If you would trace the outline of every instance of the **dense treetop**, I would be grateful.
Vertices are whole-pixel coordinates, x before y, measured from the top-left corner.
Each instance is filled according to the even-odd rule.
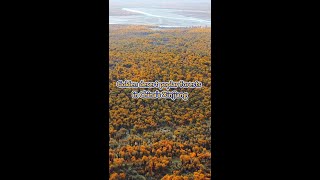
[[[211,29],[198,27],[188,28],[156,29],[156,27],[144,26],[138,26],[110,25],[109,60],[109,100],[110,108],[109,131],[110,135],[109,146],[109,165],[110,179],[129,179],[172,180],[210,179],[211,175],[211,69]],[[143,80],[148,81],[177,81],[181,80],[190,81],[200,80],[203,84],[202,89],[177,89],[177,91],[185,91],[189,93],[189,101],[162,99],[131,99],[131,89],[116,88],[116,81],[125,79],[135,81]]]

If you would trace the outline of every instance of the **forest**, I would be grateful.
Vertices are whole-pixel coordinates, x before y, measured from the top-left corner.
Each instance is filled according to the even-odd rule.
[[[109,180],[206,180],[211,179],[211,162],[212,158],[211,137],[211,27],[171,28],[159,28],[151,26],[129,25],[109,25],[109,157]],[[135,81],[143,80],[148,82],[173,80],[196,81],[202,82],[202,88],[190,89],[179,89],[189,93],[188,101],[163,99],[131,99],[131,89],[123,89],[116,87],[116,81],[125,79]]]

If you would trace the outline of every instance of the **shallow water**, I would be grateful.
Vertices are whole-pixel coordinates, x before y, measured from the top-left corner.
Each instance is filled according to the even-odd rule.
[[[154,25],[162,27],[179,27],[202,26],[211,26],[211,19],[210,12],[203,11],[185,10],[172,9],[150,8],[122,8],[122,11],[126,11],[130,12],[135,13],[135,15],[117,16],[109,16],[109,24],[124,24],[147,25]]]

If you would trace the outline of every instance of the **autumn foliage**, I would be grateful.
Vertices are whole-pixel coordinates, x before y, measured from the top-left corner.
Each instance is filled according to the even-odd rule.
[[[123,179],[186,180],[206,180],[211,178],[211,57],[211,28],[178,28],[154,30],[146,26],[136,26],[110,25],[109,62],[109,135],[109,164],[110,180]],[[142,80],[149,81],[167,81],[171,80],[200,81],[204,84],[201,89],[182,89],[189,93],[189,101],[178,100],[174,101],[165,99],[155,100],[147,99],[131,99],[131,89],[116,88],[116,81],[125,79],[136,81]]]

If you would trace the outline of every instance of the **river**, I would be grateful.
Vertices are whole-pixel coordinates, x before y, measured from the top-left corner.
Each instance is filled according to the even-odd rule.
[[[122,8],[121,11],[133,13],[129,15],[109,16],[109,24],[123,24],[146,25],[151,25],[163,27],[181,27],[200,26],[204,26],[211,27],[211,15],[210,11],[190,10],[173,9],[167,8]]]

